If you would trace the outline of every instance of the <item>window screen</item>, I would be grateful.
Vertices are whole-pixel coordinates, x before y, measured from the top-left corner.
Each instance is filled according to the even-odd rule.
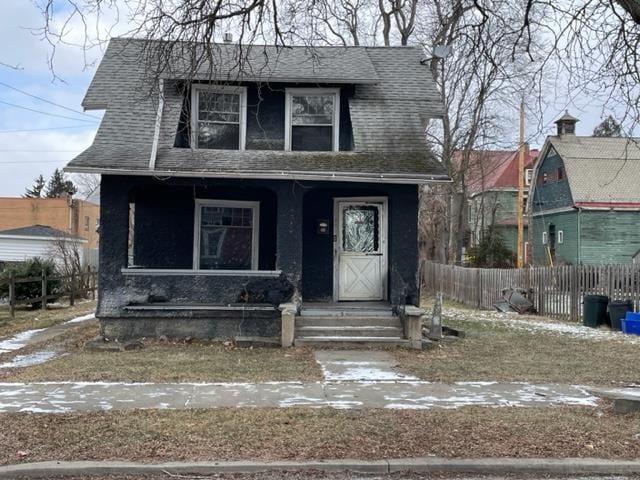
[[[308,94],[306,95],[292,95],[291,100],[291,149],[299,151],[333,151],[334,113],[336,96],[332,94]]]
[[[238,150],[240,146],[240,95],[233,93],[221,93],[210,91],[198,91],[197,130],[197,148],[230,149]]]

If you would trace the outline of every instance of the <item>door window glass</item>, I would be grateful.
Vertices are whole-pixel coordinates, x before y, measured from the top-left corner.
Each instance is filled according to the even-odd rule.
[[[377,252],[379,249],[379,210],[377,206],[348,206],[343,209],[342,234],[342,247],[344,252],[365,253]]]

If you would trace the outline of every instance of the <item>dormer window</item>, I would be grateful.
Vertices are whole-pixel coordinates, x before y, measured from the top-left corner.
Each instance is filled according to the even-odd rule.
[[[303,89],[294,88],[286,90],[286,97],[285,116],[286,120],[285,131],[285,149],[293,151],[339,151],[339,143],[340,95],[339,89]]]
[[[246,87],[229,86],[193,85],[192,90],[191,105],[192,115],[191,144],[192,148],[211,149],[244,150],[246,133]]]

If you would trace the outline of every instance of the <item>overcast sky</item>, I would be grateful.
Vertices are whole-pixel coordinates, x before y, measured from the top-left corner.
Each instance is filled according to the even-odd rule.
[[[99,47],[86,52],[77,46],[58,47],[55,58],[55,72],[59,79],[54,79],[46,58],[52,54],[52,48],[32,30],[42,26],[42,16],[32,2],[25,0],[1,0],[0,5],[0,62],[17,67],[13,69],[0,65],[0,196],[20,196],[39,174],[49,177],[55,168],[64,167],[69,160],[90,145],[103,112],[82,112],[81,101],[88,86],[102,53]],[[582,98],[578,105],[568,102],[564,97],[556,98],[556,92],[548,92],[547,99],[552,103],[544,117],[545,133],[552,133],[554,119],[558,117],[568,104],[571,113],[580,118],[578,134],[589,135],[602,116],[602,108],[587,98]],[[47,103],[9,88],[14,87],[78,112],[73,112]],[[79,43],[82,30],[77,26],[72,32]],[[541,144],[545,137],[539,136],[532,138],[533,146]],[[513,119],[517,119],[517,112],[513,111]],[[119,31],[125,31],[126,26],[122,25]]]

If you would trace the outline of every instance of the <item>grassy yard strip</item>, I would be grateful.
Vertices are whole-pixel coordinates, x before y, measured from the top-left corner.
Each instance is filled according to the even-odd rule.
[[[613,416],[606,406],[602,409],[584,407],[500,408],[466,407],[455,410],[346,410],[299,408],[275,409],[226,409],[169,411],[149,410],[79,414],[0,414],[0,464],[16,463],[16,451],[27,452],[24,461],[57,460],[103,460],[126,459],[134,461],[276,459],[360,458],[367,459],[434,455],[448,457],[572,457],[635,458],[640,455],[640,440],[635,437],[640,430],[640,415]]]
[[[224,382],[309,381],[322,380],[322,374],[309,349],[249,348],[238,348],[226,347],[218,343],[151,343],[140,350],[117,352],[90,351],[82,347],[83,341],[75,340],[69,347],[70,354],[58,358],[43,364],[4,372],[0,371],[0,378],[4,381],[114,381],[137,382]]]
[[[430,381],[452,382],[457,381],[520,381],[604,385],[618,385],[633,382],[638,382],[639,378],[636,370],[627,366],[637,364],[638,346],[619,342],[599,341],[540,331],[532,332],[489,322],[456,320],[445,318],[443,324],[462,329],[466,332],[466,338],[449,343],[444,343],[433,349],[417,353],[410,351],[397,350],[396,354],[402,367],[422,379]]]
[[[0,339],[10,336],[25,330],[46,328],[65,321],[90,313],[96,309],[96,301],[79,301],[72,307],[65,307],[51,306],[46,310],[34,310],[20,309],[16,311],[16,317],[13,321],[6,317],[0,316]],[[7,312],[2,312],[0,315],[4,315]]]

